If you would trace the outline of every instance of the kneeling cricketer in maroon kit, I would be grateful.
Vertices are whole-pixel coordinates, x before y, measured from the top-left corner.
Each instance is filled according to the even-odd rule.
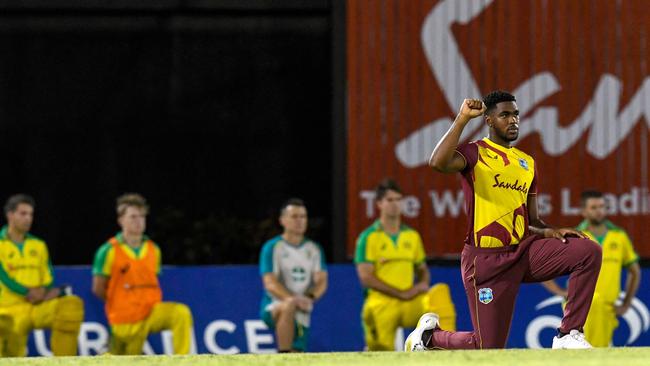
[[[553,348],[591,348],[582,331],[590,307],[601,264],[601,248],[578,231],[569,228],[555,229],[548,226],[537,215],[537,166],[531,156],[509,144],[518,137],[519,117],[515,97],[505,92],[497,91],[489,94],[482,100],[465,100],[455,121],[433,151],[429,164],[436,170],[445,173],[459,172],[465,197],[469,228],[461,258],[462,275],[474,331],[470,332],[447,332],[438,328],[436,314],[423,314],[417,329],[408,338],[405,347],[407,351],[430,349],[477,349],[506,347],[515,301],[521,283],[541,282],[563,275],[569,275],[568,297],[561,325],[553,342]],[[489,136],[481,140],[459,144],[461,134],[468,121],[483,114],[489,129]]]

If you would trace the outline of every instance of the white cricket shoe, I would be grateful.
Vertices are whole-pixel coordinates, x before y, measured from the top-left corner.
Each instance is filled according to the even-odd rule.
[[[574,329],[570,331],[570,333],[558,339],[558,335],[553,338],[552,349],[589,349],[593,348],[591,344],[585,339],[584,333]]]
[[[405,342],[404,349],[405,352],[418,352],[427,350],[422,339],[423,332],[427,330],[432,330],[438,327],[439,321],[439,316],[434,313],[426,313],[420,317],[420,318],[415,329],[410,333]]]

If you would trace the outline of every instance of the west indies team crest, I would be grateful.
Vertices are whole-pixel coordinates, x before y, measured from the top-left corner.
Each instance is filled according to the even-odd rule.
[[[493,299],[494,298],[492,289],[490,288],[482,288],[478,290],[479,300],[481,303],[485,304],[489,304]]]
[[[520,166],[525,170],[528,170],[529,168],[528,163],[525,159],[521,158],[520,157],[519,162]]]

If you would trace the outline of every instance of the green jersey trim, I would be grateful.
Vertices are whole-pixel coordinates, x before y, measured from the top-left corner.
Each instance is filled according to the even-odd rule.
[[[276,236],[265,243],[262,248],[260,255],[259,261],[259,265],[260,275],[264,275],[268,273],[273,273],[273,252],[276,244],[282,239],[281,236]]]
[[[388,234],[383,228],[379,219],[376,220],[376,221],[362,232],[357,240],[354,261],[355,264],[364,263],[374,263],[374,261],[368,260],[366,254],[367,240],[370,235],[375,232],[383,232],[391,239],[394,246],[397,246],[398,238],[401,233],[406,232],[413,230],[413,229],[405,224],[400,224],[400,228],[398,233],[394,235]]]
[[[95,255],[94,262],[93,260],[92,274],[94,275],[109,276],[103,272],[103,268],[109,251],[112,249],[112,245],[110,243],[106,242],[98,249]]]
[[[322,247],[319,243],[313,242],[319,250],[320,254],[320,270],[326,272],[327,272],[327,265],[325,255],[325,253]]]
[[[374,261],[368,260],[366,255],[367,245],[367,240],[369,236],[377,230],[375,223],[369,227],[361,233],[357,241],[356,246],[354,261],[355,264],[366,263],[374,263]]]
[[[26,233],[23,242],[19,243],[14,242],[8,235],[8,225],[4,225],[0,230],[0,239],[8,241],[15,245],[21,254],[22,255],[24,255],[23,251],[25,242],[28,239],[39,241],[45,244],[44,240],[36,236],[29,233]]]
[[[25,296],[28,292],[28,288],[22,285],[11,278],[5,270],[3,265],[0,265],[0,281],[8,288],[13,292]]]
[[[640,258],[637,256],[632,260],[623,264],[622,267],[627,268],[632,265],[639,262]]]
[[[118,232],[115,236],[119,243],[124,244],[131,250],[132,250],[136,257],[137,258],[141,258],[140,253],[146,241],[150,240],[148,236],[143,234],[142,237],[141,242],[139,246],[135,248],[127,244],[125,240],[122,232]]]
[[[617,231],[624,231],[623,229],[617,226],[610,221],[609,220],[605,220],[603,224],[605,225],[608,230]],[[588,231],[589,223],[589,221],[585,219],[577,226],[576,227],[577,230],[584,231]]]

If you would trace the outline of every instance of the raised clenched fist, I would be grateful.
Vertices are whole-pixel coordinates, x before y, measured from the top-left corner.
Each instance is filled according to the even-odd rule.
[[[462,104],[459,111],[459,116],[464,117],[471,119],[477,117],[481,115],[485,112],[486,108],[482,100],[478,99],[465,99]]]

